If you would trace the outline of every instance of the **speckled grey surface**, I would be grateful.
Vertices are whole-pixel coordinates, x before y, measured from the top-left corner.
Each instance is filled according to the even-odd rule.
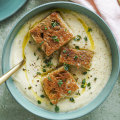
[[[37,116],[36,116],[26,110],[16,102],[9,92],[5,84],[2,84],[0,87],[0,120],[42,120],[44,119]],[[96,109],[92,112],[86,115],[81,118],[77,119],[80,120],[120,120],[120,77],[119,79],[114,87],[111,94],[109,96],[105,101],[103,104],[102,104]],[[21,17],[23,15],[27,12],[31,10],[33,8],[41,4],[45,3],[49,1],[56,1],[54,0],[29,0],[21,9],[12,16],[6,20],[5,20],[2,22],[0,22],[0,64],[1,62],[2,50],[4,43],[4,42],[8,35],[10,31],[15,24]],[[0,66],[0,76],[1,74],[1,64]]]

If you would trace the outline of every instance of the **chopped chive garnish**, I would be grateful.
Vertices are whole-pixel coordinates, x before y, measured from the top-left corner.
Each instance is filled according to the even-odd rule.
[[[69,100],[72,102],[74,102],[75,101],[73,97],[72,96]]]
[[[43,98],[46,96],[42,95],[39,97]]]
[[[36,56],[36,53],[34,51],[34,56]]]
[[[41,50],[40,46],[37,50],[40,52]]]
[[[62,80],[58,80],[58,84],[60,88],[63,83],[63,81]]]
[[[44,64],[43,68],[47,67],[45,66]]]
[[[47,27],[45,27],[45,30],[47,30]]]
[[[55,42],[59,42],[59,40],[57,36],[52,36],[52,38],[54,41]]]
[[[95,81],[98,79],[95,77],[94,80]]]
[[[71,92],[71,90],[69,90],[68,93],[69,95]]]
[[[43,41],[39,44],[41,45],[45,42]]]
[[[50,101],[50,105],[54,105],[51,103]]]
[[[86,72],[81,73],[84,75],[85,75],[88,73]]]
[[[74,60],[77,60],[78,56],[76,54],[74,57]]]
[[[57,21],[52,21],[51,24],[52,28],[53,27],[60,25]]]
[[[55,108],[55,112],[59,112],[59,108],[56,104]]]
[[[81,38],[80,34],[79,36],[78,34],[74,39],[74,41],[79,41]]]
[[[81,88],[85,88],[85,84],[84,86],[82,83]]]
[[[36,101],[39,103],[37,104],[41,104],[41,101],[40,100]]]
[[[82,81],[82,84],[85,84],[86,82],[86,80],[84,78]]]
[[[48,75],[48,80],[51,81],[51,77],[49,76]]]
[[[64,31],[66,32],[67,31],[66,27]]]
[[[23,72],[24,71],[27,69],[23,68]]]
[[[89,26],[88,31],[89,32],[93,31],[92,30]]]
[[[48,59],[45,58],[44,62],[46,65],[48,67],[52,65],[51,59],[53,58],[51,57]]]
[[[39,72],[37,72],[37,75],[41,75],[41,73]]]
[[[52,65],[52,63],[51,62],[47,62],[46,65],[48,67]]]
[[[79,46],[74,46],[76,47],[74,48],[79,50]]]
[[[76,95],[80,95],[80,94],[79,90],[76,94]]]
[[[89,88],[91,85],[90,81],[87,85]]]
[[[38,55],[37,60],[39,60],[39,56]]]
[[[46,72],[46,69],[43,69],[43,72]]]
[[[64,62],[64,68],[67,72],[69,70],[70,66],[69,64],[65,64]]]
[[[69,54],[66,55],[69,56]]]
[[[32,87],[30,86],[28,87],[29,91]]]
[[[63,53],[66,53],[68,51],[64,50],[63,49]]]
[[[84,39],[87,43],[87,39],[88,40],[86,36],[85,35]]]
[[[29,41],[29,45],[30,44],[33,42]]]

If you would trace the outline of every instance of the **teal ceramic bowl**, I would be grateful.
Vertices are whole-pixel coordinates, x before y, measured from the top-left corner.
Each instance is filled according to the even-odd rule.
[[[26,1],[27,3],[27,0],[0,0],[0,22],[4,20],[12,15],[25,4]]]
[[[53,2],[41,5],[34,9],[29,12],[22,17],[14,27],[10,33],[4,45],[2,57],[2,72],[3,74],[7,72],[10,68],[10,52],[12,43],[16,35],[20,29],[25,23],[27,21],[34,16],[39,13],[46,10],[56,8],[64,8],[72,10],[83,14],[87,16],[96,22],[96,24],[98,24],[105,34],[107,38],[110,45],[111,50],[112,54],[112,70],[109,81],[107,83],[103,90],[100,93],[94,100],[87,105],[81,108],[70,112],[64,113],[56,113],[45,110],[33,104],[24,97],[15,86],[13,81],[12,78],[8,78],[10,79],[6,82],[6,84],[9,90],[18,103],[28,110],[36,115],[49,119],[61,119],[59,120],[66,119],[71,119],[75,118],[80,117],[90,112],[101,104],[111,92],[114,85],[118,77],[119,71],[119,50],[115,39],[111,31],[105,22],[97,15],[91,11],[81,5],[70,2],[66,2],[60,1],[62,2]]]

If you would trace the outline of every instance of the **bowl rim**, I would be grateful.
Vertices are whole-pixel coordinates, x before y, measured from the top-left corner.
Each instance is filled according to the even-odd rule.
[[[116,48],[117,46],[116,50],[117,48],[117,53],[119,62],[117,71],[116,76],[118,77],[114,78],[113,84],[112,82],[111,90],[110,88],[108,92],[107,90],[107,93],[103,96],[105,97],[99,100],[101,101],[97,104],[93,106],[95,107],[91,106],[91,109],[90,109],[85,112],[84,112],[80,115],[78,114],[80,109],[82,108],[79,108],[76,110],[71,111],[63,114],[64,113],[56,113],[48,111],[46,109],[45,113],[44,111],[43,114],[39,114],[30,109],[19,101],[16,97],[17,96],[14,96],[9,87],[8,83],[6,81],[6,85],[11,94],[17,102],[18,103],[26,109],[32,113],[40,117],[46,118],[49,119],[72,119],[84,116],[85,115],[92,111],[102,103],[103,103],[103,102],[108,96],[111,92],[118,78],[120,67],[120,60],[119,49],[115,38],[109,27],[102,18],[95,13],[90,10],[87,8],[79,4],[71,2],[62,1],[58,1],[56,2],[49,2],[38,6],[34,8],[28,12],[23,15],[14,26],[10,32],[6,40],[5,41],[2,53],[2,59],[1,61],[2,65],[1,63],[2,67],[2,74],[4,74],[4,65],[3,67],[4,59],[4,52],[6,48],[7,42],[8,41],[10,36],[11,36],[11,34],[22,19],[32,12],[33,11],[38,9],[42,7],[48,6],[52,4],[68,4],[75,5],[79,7],[81,7],[85,9],[93,14],[98,17],[107,28],[111,34],[115,42]],[[105,87],[104,87],[98,95],[98,96],[95,97],[90,103],[94,101],[95,101],[95,99],[99,96],[100,96],[101,93],[106,86],[108,84],[106,83]],[[68,116],[64,114],[72,114]],[[54,116],[49,115],[52,113],[53,115]],[[46,113],[46,111],[50,113],[46,114],[48,113]],[[64,115],[64,117],[60,116],[63,115]],[[54,115],[57,114],[56,116]],[[77,115],[76,113],[77,111]],[[76,115],[73,115],[74,114]]]

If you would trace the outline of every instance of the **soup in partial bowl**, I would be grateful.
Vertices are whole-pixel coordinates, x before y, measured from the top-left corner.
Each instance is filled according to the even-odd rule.
[[[23,66],[18,72],[13,75],[13,79],[18,89],[22,92],[25,97],[35,104],[43,108],[51,111],[55,111],[56,105],[59,109],[59,112],[66,112],[82,107],[86,105],[98,95],[107,82],[110,76],[112,67],[112,63],[110,47],[104,34],[96,24],[90,19],[86,16],[69,10],[57,9],[58,10],[49,10],[38,15],[30,19],[21,29],[16,36],[13,43],[11,51],[11,68],[25,57],[26,62]]]
[[[10,67],[12,67],[19,62],[25,58],[25,63],[12,77],[13,82],[11,83],[7,82],[9,90],[13,91],[11,85],[15,86],[17,92],[20,91],[20,95],[16,96],[13,92],[14,96],[25,108],[32,107],[28,109],[36,114],[44,117],[48,114],[47,118],[56,119],[64,119],[73,118],[84,115],[93,109],[101,103],[111,90],[117,78],[119,70],[119,57],[117,45],[112,34],[109,29],[102,20],[102,19],[90,11],[74,3],[64,2],[64,5],[72,5],[75,7],[70,9],[63,6],[61,8],[62,2],[52,2],[54,3],[49,3],[35,9],[30,13],[34,15],[27,17],[30,19],[23,20],[21,25],[17,28],[17,32],[11,38],[11,47],[9,47],[9,52],[10,56],[8,60],[10,60]],[[50,7],[43,10],[39,11],[39,8],[43,8],[45,6],[53,6],[57,4],[59,6],[56,8]],[[7,50],[4,51],[3,59],[5,60],[6,52]],[[89,11],[95,18],[94,19],[89,16]],[[82,12],[76,10],[76,6],[81,9]],[[32,108],[39,112],[35,113]],[[33,13],[31,13],[35,10],[39,12]],[[114,53],[113,52],[114,47],[116,47]],[[95,22],[100,19],[99,23]],[[87,11],[85,15],[83,11]],[[29,106],[24,104],[24,103],[29,104]],[[106,34],[104,30],[108,31]],[[103,26],[107,28],[103,29]],[[25,98],[21,98],[22,95]],[[110,41],[110,36],[112,36]],[[2,64],[5,66],[5,63]],[[59,118],[56,116],[59,115]]]

